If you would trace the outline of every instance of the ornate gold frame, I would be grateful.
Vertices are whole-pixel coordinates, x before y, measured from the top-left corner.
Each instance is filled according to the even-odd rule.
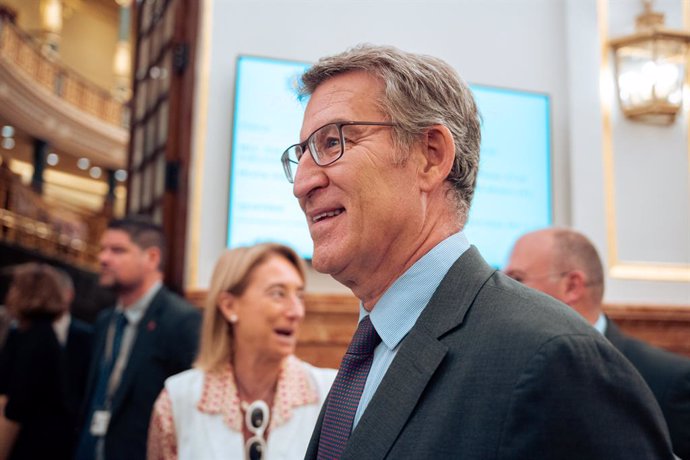
[[[194,110],[193,125],[192,173],[193,179],[190,196],[190,203],[188,220],[187,259],[185,278],[185,292],[199,290],[199,261],[201,234],[202,202],[203,195],[202,188],[204,173],[204,164],[206,147],[209,88],[213,0],[202,0],[200,7],[200,19],[202,23],[199,29],[199,42],[198,49],[199,53],[197,78],[198,88]]]
[[[607,240],[608,246],[608,270],[611,278],[654,281],[690,282],[690,264],[631,262],[620,260],[618,254],[615,185],[614,151],[611,121],[611,102],[614,98],[608,98],[602,89],[600,96],[600,101],[602,117],[602,153],[604,168],[604,183]],[[600,44],[600,88],[605,88],[609,85],[610,73],[610,49],[608,39],[608,0],[597,0],[597,15]],[[685,28],[690,28],[690,2],[685,1],[683,5],[683,20]],[[688,160],[690,165],[690,119],[687,115],[689,109],[685,108],[688,137],[687,142],[687,150]],[[686,73],[686,91],[689,84]],[[690,179],[690,166],[688,174]]]

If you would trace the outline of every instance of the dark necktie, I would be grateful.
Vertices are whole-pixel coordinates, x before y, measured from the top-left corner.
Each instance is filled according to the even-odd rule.
[[[319,440],[318,459],[339,459],[345,447],[351,432],[354,419],[373,359],[374,350],[381,340],[367,315],[361,320],[345,355],[341,363],[340,368],[326,402],[326,407]]]
[[[93,401],[95,408],[104,408],[106,400],[107,391],[112,371],[116,362],[121,348],[124,331],[127,324],[126,316],[122,313],[115,313],[115,326],[110,354],[110,356],[105,356],[101,366],[99,376]]]
[[[99,373],[92,399],[89,406],[89,410],[85,425],[83,429],[75,458],[79,460],[93,459],[95,454],[97,438],[91,434],[90,429],[91,420],[95,411],[105,409],[107,394],[110,378],[121,348],[124,331],[128,321],[125,315],[120,312],[115,313],[113,338],[108,357],[105,352],[99,367]]]

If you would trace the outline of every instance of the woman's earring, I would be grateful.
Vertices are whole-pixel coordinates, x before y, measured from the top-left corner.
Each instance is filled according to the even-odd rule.
[[[238,319],[238,316],[235,314],[231,314],[229,318],[230,323],[234,324],[237,323]]]

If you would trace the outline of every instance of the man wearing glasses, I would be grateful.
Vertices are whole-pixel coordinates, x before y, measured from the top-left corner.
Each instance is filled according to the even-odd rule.
[[[577,312],[600,333],[606,337],[637,369],[650,387],[662,411],[670,432],[674,453],[683,459],[690,459],[690,359],[665,351],[623,334],[604,314],[602,305],[604,290],[604,274],[601,260],[595,247],[584,235],[573,230],[562,228],[548,228],[525,234],[516,242],[511,254],[506,274],[528,286],[546,293],[568,305]]]
[[[303,75],[303,95],[310,95],[298,144],[289,147],[282,156],[284,169],[304,212],[314,244],[313,267],[348,286],[360,300],[360,322],[316,426],[306,458],[378,459],[388,458],[663,459],[673,458],[661,413],[640,376],[606,340],[561,303],[524,287],[489,267],[462,233],[474,191],[479,160],[480,118],[470,90],[451,67],[440,60],[387,47],[362,46],[321,60]]]

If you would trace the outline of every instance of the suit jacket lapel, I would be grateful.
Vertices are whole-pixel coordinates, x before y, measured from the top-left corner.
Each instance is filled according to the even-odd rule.
[[[415,329],[408,334],[379,387],[350,438],[342,457],[343,459],[384,458],[406,423],[423,392],[447,352],[447,348],[426,331]]]
[[[310,459],[317,459],[319,440],[320,442],[320,434],[324,416],[325,416],[325,403],[330,395],[330,390],[329,393],[323,404],[313,432],[305,456],[305,460]]]
[[[116,414],[134,380],[134,376],[138,373],[142,363],[153,348],[153,343],[155,339],[155,328],[150,328],[149,323],[155,324],[164,303],[163,299],[165,287],[161,287],[159,291],[154,297],[137,327],[137,331],[135,339],[129,354],[128,361],[123,372],[120,382],[114,395],[111,407],[112,414]]]
[[[84,403],[88,410],[88,405],[93,397],[93,392],[97,383],[103,361],[108,328],[112,317],[112,311],[100,323],[96,324],[96,329],[94,337],[94,353],[91,360],[87,382],[86,394],[89,397],[84,399]],[[68,346],[69,344],[69,337],[68,339]]]
[[[454,264],[444,278],[413,328],[402,342],[396,356],[348,442],[342,459],[384,458],[401,432],[428,384],[446,355],[448,349],[439,339],[448,332],[460,326],[479,291],[495,271],[485,263],[475,247],[470,247]],[[322,409],[306,458],[316,458],[323,413]]]

